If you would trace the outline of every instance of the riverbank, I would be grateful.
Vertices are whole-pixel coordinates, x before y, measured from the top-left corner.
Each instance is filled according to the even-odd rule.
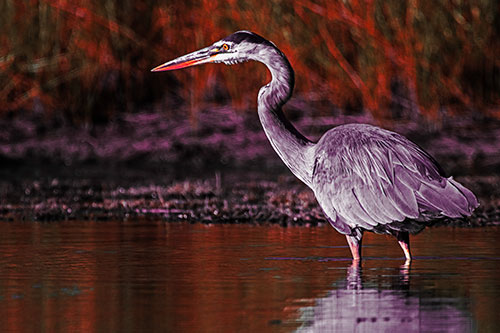
[[[18,115],[14,120],[0,120],[0,220],[50,221],[71,220],[103,220],[154,219],[209,223],[268,223],[286,225],[314,225],[326,223],[312,192],[292,176],[272,149],[263,132],[255,114],[239,114],[227,108],[214,108],[201,112],[195,122],[188,120],[184,112],[174,119],[157,112],[126,115],[105,125],[88,128],[57,124],[31,116]],[[389,127],[415,141],[436,158],[446,171],[472,190],[479,197],[481,205],[472,218],[451,223],[474,226],[498,224],[500,220],[500,127],[499,121],[450,118],[439,126],[405,121],[393,123]],[[300,105],[296,101],[291,103],[287,114],[298,128],[314,140],[332,126],[352,122],[375,123],[367,116],[340,116],[333,118],[311,118],[305,113],[299,113]]]
[[[112,166],[88,166],[64,167],[59,170],[52,168],[35,170],[28,168],[21,168],[6,181],[4,173],[0,185],[0,220],[7,221],[21,220],[28,221],[94,220],[101,221],[113,220],[117,221],[149,219],[162,220],[169,222],[182,221],[193,223],[237,223],[295,225],[313,226],[327,223],[311,191],[285,170],[272,170],[268,173],[254,170],[218,170],[203,175],[199,174],[179,179],[172,170],[151,170]],[[490,176],[469,176],[456,178],[476,193],[481,204],[472,217],[462,220],[446,221],[452,225],[464,226],[500,225],[500,177]]]

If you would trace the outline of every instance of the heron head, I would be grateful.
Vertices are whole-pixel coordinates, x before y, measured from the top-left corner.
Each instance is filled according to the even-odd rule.
[[[254,59],[254,55],[258,54],[260,50],[259,46],[270,46],[275,49],[274,44],[254,33],[247,31],[238,31],[216,42],[210,46],[177,58],[158,66],[151,70],[152,72],[165,71],[179,69],[206,63],[223,63],[227,65],[231,65],[242,62]]]

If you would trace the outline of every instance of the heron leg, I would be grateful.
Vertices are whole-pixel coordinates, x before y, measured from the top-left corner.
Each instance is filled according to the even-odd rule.
[[[359,261],[361,258],[362,233],[361,235],[352,236],[350,235],[346,235],[346,238],[352,254],[354,262],[355,261]]]
[[[397,240],[405,255],[406,261],[408,262],[412,260],[410,249],[409,233],[407,232],[397,232],[396,235]]]

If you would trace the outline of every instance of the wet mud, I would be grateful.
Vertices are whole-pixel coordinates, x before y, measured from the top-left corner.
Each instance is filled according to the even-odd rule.
[[[170,221],[185,221],[193,223],[240,223],[294,225],[317,225],[327,223],[311,191],[285,170],[276,170],[269,172],[250,170],[217,170],[205,174],[180,177],[172,170],[142,170],[112,166],[80,166],[75,168],[65,167],[59,170],[52,168],[44,171],[27,169],[11,171],[10,178],[0,181],[0,220],[7,221],[21,220],[30,221],[93,220],[105,221],[110,220],[149,219]],[[500,177],[490,176],[458,177],[464,185],[472,189],[478,196],[481,204],[472,217],[438,222],[458,226],[500,225]]]
[[[293,177],[276,155],[266,138],[255,114],[240,114],[227,108],[214,108],[201,112],[194,122],[181,113],[176,119],[158,113],[141,113],[122,116],[107,124],[87,128],[74,126],[54,120],[40,119],[28,114],[0,120],[0,220],[52,221],[69,220],[103,220],[154,219],[209,223],[268,223],[286,225],[314,225],[326,223],[323,214],[310,190]],[[479,198],[481,205],[470,219],[446,221],[455,225],[472,226],[498,224],[500,220],[500,124],[497,120],[455,118],[431,125],[423,122],[397,121],[386,127],[407,136],[433,155],[447,172],[472,190]],[[305,117],[296,99],[289,102],[287,114],[300,129],[314,140],[331,127],[344,123],[362,122],[369,123],[374,121],[363,115],[317,118]]]

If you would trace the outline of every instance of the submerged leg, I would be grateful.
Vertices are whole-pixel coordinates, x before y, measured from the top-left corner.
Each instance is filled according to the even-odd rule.
[[[404,252],[407,263],[408,262],[412,260],[412,259],[410,251],[409,232],[397,232],[395,236],[396,236],[397,239],[400,246]]]
[[[358,260],[358,262],[361,258],[361,254],[362,236],[362,231],[358,230],[355,230],[354,235],[346,235],[346,238],[352,254],[354,260]]]
[[[346,279],[347,285],[347,290],[358,290],[362,289],[362,285],[361,272],[362,268],[360,262],[360,260],[353,260],[351,264],[347,269],[347,275]]]

